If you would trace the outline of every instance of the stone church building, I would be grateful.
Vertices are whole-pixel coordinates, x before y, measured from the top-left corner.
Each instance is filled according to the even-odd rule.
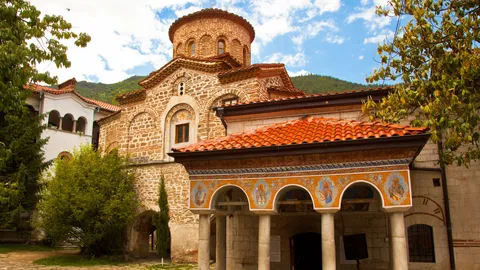
[[[149,239],[152,234],[151,216],[157,210],[158,190],[161,175],[165,178],[170,209],[171,257],[174,262],[199,261],[199,269],[209,269],[210,260],[216,261],[216,269],[357,269],[357,261],[366,269],[480,269],[480,211],[476,204],[480,184],[474,182],[480,175],[479,165],[473,164],[470,169],[448,167],[444,176],[438,165],[437,145],[430,142],[428,129],[376,122],[367,122],[361,111],[362,102],[369,97],[378,101],[393,89],[384,88],[317,95],[308,95],[294,86],[283,64],[251,64],[251,44],[255,37],[253,26],[240,16],[219,9],[206,9],[180,18],[171,25],[168,35],[173,44],[173,59],[140,82],[141,89],[118,96],[121,110],[100,120],[100,148],[107,152],[117,149],[120,154],[129,155],[135,172],[138,196],[143,205],[131,227],[129,249],[136,256],[145,256],[149,250]]]

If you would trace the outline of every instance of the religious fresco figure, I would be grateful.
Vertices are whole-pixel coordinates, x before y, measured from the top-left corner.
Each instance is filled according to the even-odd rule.
[[[201,183],[197,183],[194,187],[193,192],[193,202],[198,206],[202,206],[205,202],[207,195],[207,190],[205,184]]]
[[[318,184],[316,192],[316,195],[319,201],[322,205],[329,205],[333,203],[334,202],[335,194],[335,189],[332,180],[328,177],[323,177],[321,181]]]
[[[392,177],[392,183],[388,190],[389,196],[392,200],[396,201],[400,201],[404,196],[405,194],[405,190],[403,186],[401,185],[400,180],[398,177],[394,177],[393,179]]]
[[[253,197],[254,201],[257,206],[257,207],[264,208],[268,205],[269,199],[270,201],[271,192],[270,188],[268,184],[265,180],[259,180],[254,184]]]

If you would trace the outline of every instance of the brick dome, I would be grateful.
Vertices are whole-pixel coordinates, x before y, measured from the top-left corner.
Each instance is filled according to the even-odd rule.
[[[255,37],[255,32],[253,26],[241,16],[219,9],[204,9],[199,11],[185,16],[178,19],[170,26],[169,33],[169,37],[173,44],[173,57],[180,55],[184,55],[197,58],[210,58],[227,52],[245,66],[250,65],[251,51],[251,44]]]

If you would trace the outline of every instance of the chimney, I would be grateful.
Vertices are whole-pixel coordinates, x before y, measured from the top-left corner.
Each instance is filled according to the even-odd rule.
[[[75,78],[70,79],[58,85],[58,90],[75,90],[75,87],[77,82]]]

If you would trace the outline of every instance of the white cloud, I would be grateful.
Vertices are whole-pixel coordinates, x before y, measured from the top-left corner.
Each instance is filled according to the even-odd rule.
[[[370,37],[364,39],[364,44],[370,43],[374,43],[377,44],[393,38],[395,34],[393,31],[384,29],[379,33],[378,34],[374,33],[374,36]]]
[[[288,73],[290,76],[291,77],[306,75],[310,74],[312,73],[303,69],[302,70],[294,72],[292,71],[288,71]]]
[[[370,0],[361,0],[361,4],[365,6],[366,5],[368,5],[369,1]]]
[[[339,0],[316,0],[314,4],[315,4],[315,6],[319,8],[320,11],[318,12],[321,14],[325,12],[334,12],[339,10],[341,5],[341,1]]]
[[[334,31],[338,31],[338,29],[333,21],[329,20],[330,21],[319,21],[311,23],[308,24],[305,28],[299,29],[299,34],[293,37],[292,38],[292,42],[299,47],[301,47],[304,41],[314,37],[320,32],[326,30]]]
[[[363,54],[362,56],[361,54],[358,58],[359,60],[363,60],[364,58]]]
[[[345,38],[337,35],[327,34],[326,38],[325,38],[327,42],[331,43],[342,44],[345,40]]]
[[[271,55],[267,57],[268,58],[264,61],[267,63],[283,63],[287,66],[292,67],[301,67],[306,65],[307,61],[306,57],[303,51],[302,52],[298,52],[295,54],[283,54],[278,52]]]
[[[202,9],[201,7],[197,6],[190,6],[189,8],[176,10],[175,13],[177,17],[182,17],[191,13],[193,13]]]
[[[351,23],[357,20],[363,20],[365,25],[369,30],[369,31],[373,31],[384,28],[390,24],[392,20],[392,17],[388,16],[387,17],[383,16],[378,16],[376,13],[376,6],[388,7],[388,0],[373,0],[372,6],[366,7],[358,7],[354,9],[357,11],[351,14],[347,17],[347,23]],[[367,3],[369,1],[364,1],[362,0],[362,4]]]

